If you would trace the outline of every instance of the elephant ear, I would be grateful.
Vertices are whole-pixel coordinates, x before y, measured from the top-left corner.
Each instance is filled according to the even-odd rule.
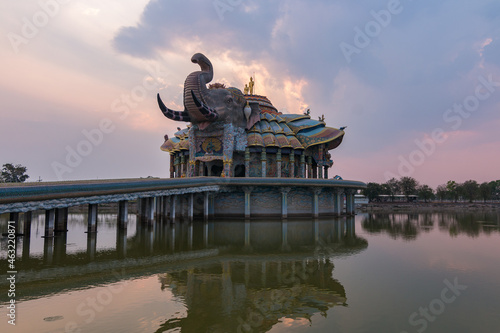
[[[249,102],[250,108],[251,106],[251,111],[250,115],[247,120],[246,130],[247,128],[247,130],[251,129],[254,124],[260,121],[260,115],[261,111],[258,102]]]

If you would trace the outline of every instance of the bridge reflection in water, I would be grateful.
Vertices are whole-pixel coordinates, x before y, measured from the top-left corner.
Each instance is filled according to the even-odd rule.
[[[179,223],[165,223],[160,220],[146,226],[133,216],[129,216],[129,227],[135,226],[135,230],[116,228],[116,215],[107,218],[115,224],[99,226],[99,233],[86,233],[86,249],[75,250],[68,246],[68,237],[76,231],[58,233],[55,237],[43,238],[43,255],[30,252],[29,237],[25,237],[17,264],[19,268],[18,284],[22,299],[38,298],[64,290],[80,289],[99,284],[117,282],[112,272],[121,271],[120,280],[157,274],[158,290],[168,289],[187,306],[187,315],[183,318],[167,319],[159,326],[158,333],[178,327],[191,331],[206,330],[213,325],[214,331],[234,331],[237,326],[241,332],[258,327],[257,331],[266,331],[283,317],[308,319],[315,313],[325,314],[330,307],[347,305],[347,294],[340,282],[332,278],[335,258],[351,255],[364,250],[368,245],[366,240],[356,236],[354,217],[333,219],[257,221],[206,221]],[[86,216],[70,214],[68,227],[86,230]],[[114,247],[109,247],[113,232],[116,236]],[[33,223],[32,232],[36,235],[37,223]]]

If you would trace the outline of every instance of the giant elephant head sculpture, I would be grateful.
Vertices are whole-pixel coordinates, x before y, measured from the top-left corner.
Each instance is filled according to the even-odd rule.
[[[257,103],[247,103],[244,95],[238,88],[218,88],[208,89],[206,85],[213,79],[213,68],[209,59],[201,53],[197,53],[191,57],[191,61],[198,64],[201,68],[201,71],[197,71],[188,75],[184,84],[184,111],[175,111],[166,107],[158,94],[157,97],[160,109],[167,118],[178,121],[190,122],[202,131],[212,123],[217,122],[231,123],[238,127],[250,129],[254,124],[260,120],[260,111]]]

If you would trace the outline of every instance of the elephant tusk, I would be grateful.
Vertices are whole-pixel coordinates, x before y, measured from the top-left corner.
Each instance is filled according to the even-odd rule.
[[[196,106],[200,112],[206,119],[210,121],[214,121],[218,119],[219,115],[216,110],[213,109],[207,106],[200,101],[196,96],[193,90],[191,90],[191,94],[194,102]]]
[[[165,105],[161,99],[159,93],[157,95],[157,99],[160,109],[164,115],[168,118],[173,120],[178,121],[190,122],[191,120],[189,114],[186,112],[175,111],[168,108]]]

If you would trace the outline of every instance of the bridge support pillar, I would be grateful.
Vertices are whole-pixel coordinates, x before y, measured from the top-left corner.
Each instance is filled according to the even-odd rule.
[[[64,208],[60,208],[56,209],[55,216],[55,226],[54,231],[59,232],[67,232],[68,214],[68,208],[66,207]]]
[[[167,218],[169,213],[169,209],[170,197],[168,196],[163,196],[162,199],[162,217],[164,217],[166,221],[166,217]]]
[[[313,193],[313,216],[314,218],[318,218],[319,216],[319,194],[320,194],[322,189],[320,188],[314,188],[312,189]]]
[[[338,216],[340,216],[342,212],[342,207],[341,203],[342,199],[342,192],[340,189],[336,189],[333,191],[334,199],[334,214]]]
[[[128,218],[128,202],[127,200],[123,200],[118,202],[118,215],[117,219],[118,224],[118,228],[121,229],[127,228]]]
[[[204,192],[204,204],[203,213],[204,221],[208,221],[209,217],[209,199],[210,195],[209,192]]]
[[[44,240],[44,245],[43,258],[44,264],[48,265],[52,265],[53,261],[54,251],[54,239],[51,235],[51,237],[45,237]]]
[[[194,218],[194,193],[190,193],[188,196],[188,218],[189,222],[192,222]]]
[[[23,233],[25,237],[30,237],[31,231],[32,213],[30,210],[29,212],[25,212],[24,215]]]
[[[88,209],[88,228],[87,232],[90,233],[95,233],[97,230],[97,224],[98,208],[98,204],[89,204]]]
[[[288,193],[290,192],[291,188],[289,187],[283,187],[282,189],[281,187],[282,199],[282,209],[281,216],[284,220],[285,219],[287,218],[288,206]]]
[[[173,223],[175,223],[176,217],[176,211],[177,199],[177,195],[172,195],[171,198],[171,207],[170,212],[171,212],[170,216],[172,224]]]
[[[92,261],[95,259],[96,251],[96,233],[94,232],[89,232],[87,235],[87,257],[88,261]]]
[[[253,191],[253,187],[249,186],[248,187],[244,187],[243,190],[245,194],[245,204],[244,202],[245,208],[244,213],[245,218],[248,219],[251,217],[251,192]]]
[[[354,215],[355,213],[354,195],[354,191],[352,190],[347,190],[346,193],[346,214],[349,215]]]
[[[49,238],[54,236],[55,217],[56,213],[55,214],[55,209],[47,209],[45,215],[45,230],[44,237]]]

